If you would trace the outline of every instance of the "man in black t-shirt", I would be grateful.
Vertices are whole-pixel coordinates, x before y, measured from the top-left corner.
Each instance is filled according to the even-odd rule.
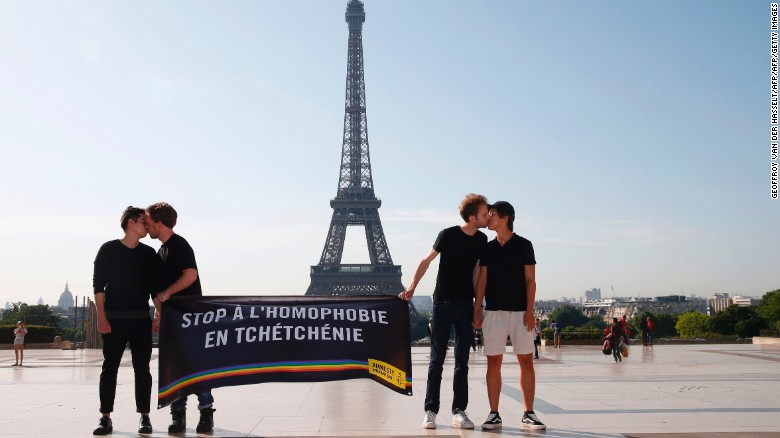
[[[161,202],[149,206],[146,211],[149,225],[149,233],[152,238],[158,239],[163,243],[157,252],[163,263],[163,284],[166,288],[157,294],[154,300],[157,311],[155,318],[155,324],[159,329],[159,316],[163,306],[173,295],[186,296],[202,296],[201,284],[193,249],[184,238],[174,233],[173,229],[177,221],[177,213],[173,207],[167,203]],[[214,399],[210,390],[195,392],[199,402],[200,419],[196,429],[197,433],[209,432],[213,430],[213,405]],[[180,433],[186,431],[186,413],[187,397],[185,396],[174,401],[171,405],[172,422],[168,429],[168,433]]]
[[[525,410],[522,420],[523,427],[538,430],[546,428],[533,411],[535,392],[535,374],[533,366],[534,338],[534,306],[536,289],[535,274],[536,260],[531,242],[513,232],[515,210],[508,202],[500,201],[490,206],[488,228],[496,232],[496,238],[488,243],[481,259],[476,296],[477,302],[485,301],[484,321],[481,308],[475,308],[473,313],[474,327],[482,327],[485,340],[484,352],[487,357],[486,385],[491,412],[481,428],[489,430],[501,428],[502,422],[498,409],[501,387],[501,366],[506,347],[506,340],[509,336],[520,367],[520,382]]]
[[[454,396],[452,404],[453,426],[457,428],[474,429],[473,423],[465,412],[468,402],[468,368],[469,348],[473,337],[472,320],[474,293],[478,262],[487,239],[486,235],[479,230],[487,225],[488,217],[487,200],[482,195],[468,194],[460,205],[460,214],[464,221],[461,225],[444,229],[439,234],[431,250],[420,263],[407,290],[398,294],[401,299],[410,300],[431,262],[441,253],[441,258],[433,296],[433,308],[431,324],[431,349],[424,409],[426,414],[422,426],[427,429],[436,429],[436,416],[439,410],[441,380],[451,327],[455,327],[455,369],[453,385]]]
[[[100,247],[94,262],[93,284],[97,314],[98,330],[102,337],[104,359],[100,376],[99,390],[101,418],[98,427],[93,431],[94,435],[109,435],[114,430],[110,416],[114,406],[118,370],[125,347],[129,343],[135,377],[135,396],[137,412],[142,413],[138,432],[148,434],[153,432],[149,417],[152,380],[149,366],[152,350],[152,328],[149,312],[149,299],[156,290],[160,264],[152,248],[139,241],[147,235],[145,212],[142,208],[129,207],[123,212],[120,223],[125,235],[122,239],[107,242]]]

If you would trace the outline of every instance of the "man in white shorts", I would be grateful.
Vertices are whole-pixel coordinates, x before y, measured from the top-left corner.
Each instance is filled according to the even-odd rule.
[[[480,261],[480,272],[477,285],[473,322],[475,328],[482,327],[484,338],[484,351],[488,362],[486,377],[490,412],[482,428],[487,430],[500,429],[503,423],[498,410],[502,382],[501,375],[502,358],[506,350],[506,340],[509,336],[520,367],[520,385],[523,393],[524,411],[522,422],[524,428],[542,430],[546,428],[533,411],[535,392],[535,375],[533,363],[534,335],[535,267],[536,263],[532,242],[513,233],[514,209],[508,202],[500,201],[490,206],[488,228],[496,232],[496,238],[488,243]],[[485,304],[484,318],[481,306],[484,298]]]

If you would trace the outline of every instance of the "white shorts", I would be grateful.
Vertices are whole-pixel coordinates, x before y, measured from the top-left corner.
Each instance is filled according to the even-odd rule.
[[[506,342],[507,336],[511,339],[513,354],[520,355],[530,354],[534,352],[534,336],[533,324],[529,327],[525,327],[523,323],[525,311],[485,311],[485,314],[482,326],[484,339],[484,353],[489,356],[498,355],[503,355],[506,351]]]

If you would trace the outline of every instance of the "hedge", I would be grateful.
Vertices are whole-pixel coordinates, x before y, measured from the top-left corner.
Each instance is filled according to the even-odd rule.
[[[25,343],[48,343],[53,342],[54,338],[57,334],[57,332],[55,328],[47,326],[29,325],[25,325],[25,328],[29,331],[25,337]],[[0,344],[12,344],[15,338],[14,333],[16,326],[15,324],[11,325],[7,324],[5,325],[0,325]]]
[[[594,339],[604,339],[603,329],[576,327],[565,327],[561,332],[561,336],[562,340]],[[542,329],[542,338],[548,340],[553,340],[553,330],[550,328]]]

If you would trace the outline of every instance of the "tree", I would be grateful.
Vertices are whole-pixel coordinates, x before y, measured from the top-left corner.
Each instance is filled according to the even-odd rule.
[[[743,307],[732,305],[718,312],[711,318],[713,330],[717,333],[728,336],[735,335],[742,337],[750,337],[757,336],[761,328],[766,327],[766,322],[758,314],[756,310],[753,306],[747,307]]]
[[[780,289],[771,291],[764,294],[756,308],[757,313],[765,320],[770,327],[776,327],[780,321]]]
[[[711,321],[709,316],[697,311],[689,311],[679,316],[675,327],[680,336],[684,338],[689,338],[702,337],[708,334],[711,329]]]
[[[52,327],[59,330],[59,319],[50,309],[48,305],[31,305],[21,302],[11,304],[11,308],[4,312],[4,320],[13,322],[22,321],[27,325],[38,325]]]
[[[579,309],[569,305],[565,305],[551,312],[549,319],[556,321],[560,327],[579,327],[587,323],[589,319]]]
[[[597,329],[602,330],[608,325],[601,315],[596,315],[589,317],[587,322],[582,327],[589,328],[593,328]]]
[[[431,316],[429,313],[421,312],[419,313],[410,313],[410,330],[411,340],[415,341],[424,338],[428,335],[427,327],[429,320]]]
[[[11,303],[9,308],[5,309],[2,313],[3,321],[9,323],[15,324],[17,321],[21,320],[20,315],[20,311],[28,306],[25,302],[17,302],[15,303]]]
[[[660,313],[655,315],[652,319],[654,325],[653,336],[655,338],[676,337],[677,335],[676,325],[678,318],[677,316],[669,314],[662,314]]]

